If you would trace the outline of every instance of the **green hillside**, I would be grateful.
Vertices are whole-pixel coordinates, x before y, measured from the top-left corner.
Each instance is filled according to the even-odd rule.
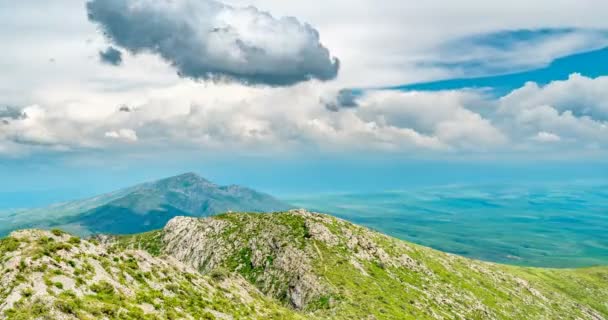
[[[270,214],[232,213],[206,218],[175,217],[162,230],[122,237],[97,237],[91,241],[81,240],[58,232],[20,231],[0,243],[2,269],[0,299],[0,314],[7,319],[25,319],[34,312],[47,315],[49,319],[186,319],[530,319],[605,319],[608,314],[608,268],[570,269],[542,269],[507,266],[471,260],[398,240],[330,216],[299,210]]]

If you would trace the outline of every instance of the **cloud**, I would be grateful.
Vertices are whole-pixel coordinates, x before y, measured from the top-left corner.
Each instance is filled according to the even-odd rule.
[[[210,0],[139,0],[134,2],[126,0],[92,0],[87,3],[89,19],[99,24],[107,37],[116,45],[134,53],[149,52],[157,54],[174,66],[180,75],[194,79],[213,80],[232,80],[250,84],[263,84],[275,86],[290,85],[311,79],[328,80],[335,78],[340,65],[338,59],[332,57],[328,49],[321,44],[318,31],[311,26],[291,17],[276,18],[254,7],[238,8]]]
[[[329,111],[333,111],[336,112],[343,108],[355,108],[359,106],[357,100],[362,94],[361,90],[347,89],[340,89],[336,94],[329,98],[322,98],[321,101]]]
[[[485,105],[484,97],[475,92],[466,91],[426,92],[402,92],[389,90],[372,92],[359,102],[361,107],[357,110],[361,118],[367,121],[400,128],[409,128],[421,134],[435,137],[445,145],[453,149],[481,150],[501,147],[509,140],[506,136],[487,119],[472,110],[473,108]]]
[[[592,152],[603,152],[608,149],[608,125],[599,111],[585,113],[581,110],[601,110],[608,97],[601,89],[608,77],[590,78],[574,75],[565,81],[557,81],[545,86],[530,83],[502,98],[496,98],[481,91],[467,90],[431,92],[405,92],[390,90],[360,91],[356,100],[357,107],[341,108],[339,112],[331,112],[319,97],[336,97],[338,93],[332,88],[321,87],[313,81],[283,88],[247,87],[236,84],[214,85],[213,89],[200,94],[201,86],[195,82],[182,83],[155,91],[142,100],[124,101],[134,113],[117,111],[115,106],[122,104],[112,99],[109,111],[89,115],[87,109],[97,110],[108,103],[109,96],[101,94],[100,99],[63,105],[31,106],[22,109],[29,117],[12,120],[6,125],[0,125],[0,145],[10,145],[10,150],[51,150],[58,152],[95,149],[112,152],[156,154],[160,150],[166,151],[168,145],[177,150],[198,150],[215,154],[258,154],[269,156],[280,154],[392,154],[424,157],[428,156],[459,155],[469,157],[492,154],[533,155],[539,157],[569,153],[577,157]],[[581,105],[576,101],[585,101],[583,109]]]
[[[447,69],[468,77],[472,74],[481,75],[511,73],[518,71],[543,67],[558,58],[578,53],[602,48],[608,46],[608,30],[567,28],[541,28],[537,29],[526,29],[502,30],[486,33],[468,35],[447,41],[437,46],[435,57],[430,56],[420,62],[421,66]]]
[[[108,47],[108,48],[103,51],[99,51],[99,57],[101,62],[104,63],[115,66],[118,66],[122,64],[122,52],[118,50],[111,46]]]
[[[132,108],[131,109],[128,105],[124,105],[124,104],[120,106],[118,110],[119,112],[123,112],[128,113],[133,111]]]
[[[22,112],[23,116],[15,118],[6,124],[4,130],[0,131],[0,136],[4,136],[5,140],[21,145],[40,146],[53,146],[59,144],[53,132],[55,128],[53,128],[41,123],[41,120],[47,117],[47,111],[39,106],[33,105],[24,108]]]
[[[608,93],[606,89],[608,86],[608,77],[589,78],[578,74],[572,74],[566,81],[555,81],[545,86],[540,86],[532,82],[527,83],[525,86],[513,92],[505,98],[506,101],[520,106],[520,108],[532,108],[536,106],[548,105],[560,112],[570,112],[577,117],[587,117],[598,120],[604,121],[608,121]]]
[[[9,120],[22,119],[28,116],[24,112],[21,108],[9,106],[0,106],[0,119],[7,121]]]
[[[608,148],[608,103],[608,93],[605,89],[608,84],[608,77],[588,78],[573,73],[568,80],[556,81],[544,86],[540,86],[534,83],[530,83],[500,99],[498,108],[495,116],[500,122],[500,126],[519,139],[536,135],[538,140],[537,132],[546,132],[558,136],[561,143],[577,144],[572,148],[595,148],[599,145],[603,148]],[[546,141],[549,136],[543,135]]]
[[[130,129],[118,129],[120,130],[110,131],[105,133],[104,136],[108,138],[116,139],[121,140],[128,142],[136,142],[138,139],[137,133],[134,130]]]
[[[549,143],[553,142],[557,142],[561,141],[561,139],[558,135],[551,133],[542,131],[532,138],[532,139],[539,142],[545,142]]]

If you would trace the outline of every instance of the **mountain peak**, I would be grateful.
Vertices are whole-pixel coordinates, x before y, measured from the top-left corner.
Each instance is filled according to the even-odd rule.
[[[163,179],[164,180],[196,180],[209,182],[208,180],[202,177],[198,174],[194,172],[187,172],[182,174],[181,174],[171,177]]]
[[[101,233],[120,234],[128,234],[148,231],[162,228],[168,220],[178,215],[201,217],[232,211],[261,212],[270,212],[290,209],[292,207],[269,195],[249,188],[236,186],[224,187],[213,183],[192,172],[188,172],[179,175],[145,183],[94,198],[71,202],[63,206],[27,211],[7,220],[0,216],[0,237],[16,229],[49,226],[51,215],[53,226],[62,227],[82,235]]]
[[[193,172],[189,172],[178,175],[162,179],[155,182],[152,184],[156,187],[175,189],[182,189],[196,187],[216,187],[218,186],[208,180]]]

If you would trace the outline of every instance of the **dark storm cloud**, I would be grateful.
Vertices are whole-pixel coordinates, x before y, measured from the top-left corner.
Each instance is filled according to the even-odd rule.
[[[142,0],[135,2],[127,0],[92,0],[87,3],[89,19],[99,25],[107,37],[116,45],[133,53],[148,52],[157,54],[173,65],[181,76],[195,79],[239,81],[248,84],[263,84],[277,86],[286,86],[311,79],[328,80],[335,78],[339,69],[339,60],[332,57],[328,49],[321,44],[318,31],[311,26],[292,17],[276,18],[253,7],[237,8],[209,0]]]
[[[102,51],[99,52],[99,57],[101,62],[104,63],[115,66],[118,66],[122,64],[122,52],[118,50],[111,46],[109,46],[106,50]]]

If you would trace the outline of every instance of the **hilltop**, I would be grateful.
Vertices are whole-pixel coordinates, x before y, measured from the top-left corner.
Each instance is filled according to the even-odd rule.
[[[105,314],[107,319],[171,319],[175,318],[260,319],[595,319],[608,318],[608,268],[566,269],[548,269],[513,267],[472,260],[401,241],[331,216],[298,210],[271,214],[231,213],[206,218],[174,217],[160,230],[130,236],[106,237],[79,241],[60,232],[56,235],[41,231],[21,231],[2,241],[2,300],[13,303],[0,305],[0,310],[7,318],[15,319],[20,310],[41,310],[66,319],[97,317],[100,308],[112,309],[115,313]],[[63,308],[64,299],[71,304],[71,308]],[[40,270],[40,265],[48,265],[50,269]],[[201,299],[205,301],[201,307],[195,304]]]

